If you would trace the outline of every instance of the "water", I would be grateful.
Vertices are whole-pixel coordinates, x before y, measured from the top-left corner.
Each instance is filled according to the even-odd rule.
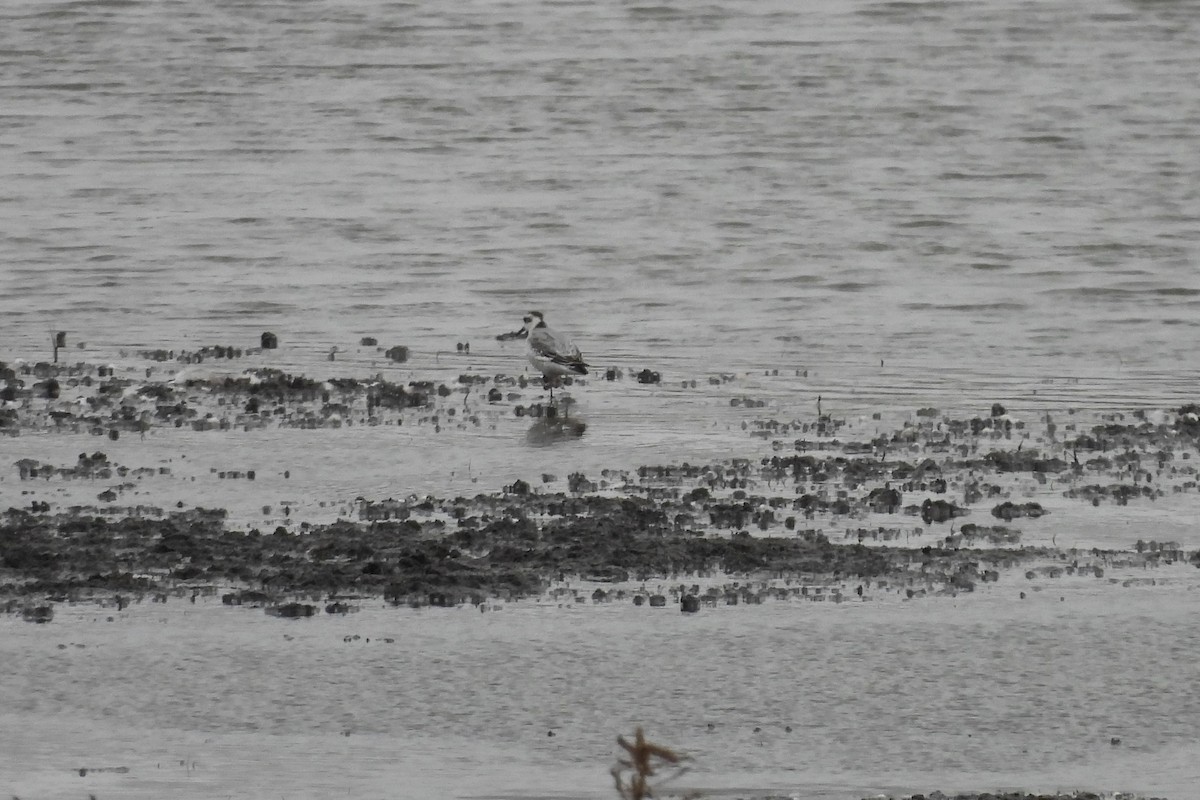
[[[1199,20],[1186,3],[1111,2],[1081,10],[1069,3],[813,3],[637,4],[477,2],[450,6],[378,2],[48,3],[9,3],[4,13],[0,260],[6,275],[0,336],[10,349],[44,351],[46,331],[61,329],[97,347],[248,341],[264,328],[319,351],[375,334],[429,353],[472,340],[480,362],[491,356],[490,338],[532,305],[573,329],[598,364],[656,366],[686,378],[710,365],[727,370],[791,367],[847,372],[877,396],[916,386],[981,393],[1049,377],[1080,377],[1120,400],[1173,398],[1189,364],[1198,304],[1200,90],[1195,85]],[[900,374],[866,379],[880,360],[898,365]]]
[[[352,616],[285,623],[252,610],[222,608],[215,600],[134,606],[119,614],[93,606],[64,608],[49,627],[0,618],[5,730],[9,763],[4,788],[20,796],[61,796],[74,789],[127,797],[452,797],[608,797],[606,769],[615,760],[613,736],[645,723],[649,737],[684,749],[695,761],[677,785],[717,792],[745,787],[791,792],[806,798],[855,798],[886,790],[1092,787],[1160,792],[1174,798],[1195,797],[1198,726],[1195,618],[1200,586],[1191,567],[1180,567],[1123,590],[1069,579],[1013,603],[1013,587],[916,604],[892,600],[854,605],[776,603],[758,607],[721,607],[692,618],[625,604],[605,606],[510,605],[503,611],[366,609]],[[80,768],[127,768],[127,772],[79,776]]]
[[[1200,301],[1200,16],[1188,2],[801,3],[468,2],[11,2],[0,9],[0,359],[48,357],[50,331],[67,331],[71,359],[107,360],[140,371],[136,349],[254,344],[263,329],[278,332],[284,347],[232,367],[268,364],[314,375],[450,376],[522,370],[519,349],[493,341],[532,306],[574,335],[593,365],[662,372],[662,387],[594,381],[575,392],[589,432],[572,446],[540,442],[528,423],[497,412],[482,432],[280,432],[241,436],[166,432],[105,447],[130,466],[173,464],[179,481],[154,499],[228,505],[241,513],[285,498],[313,515],[356,497],[492,489],[517,476],[754,452],[740,425],[757,417],[797,418],[815,412],[904,414],[922,404],[981,413],[999,399],[1017,414],[1172,406],[1194,400],[1194,345]],[[715,758],[701,785],[803,785],[809,794],[937,785],[1099,783],[1186,794],[1197,733],[1186,693],[1138,689],[1187,684],[1197,643],[1152,619],[1186,620],[1195,595],[1188,583],[1110,617],[1100,600],[1032,623],[1006,604],[824,618],[816,633],[793,608],[646,630],[616,612],[499,614],[477,652],[467,632],[394,650],[415,673],[407,690],[379,661],[341,662],[341,621],[299,630],[244,616],[190,616],[177,645],[205,676],[195,694],[175,680],[176,654],[146,661],[147,618],[126,638],[95,641],[144,668],[158,700],[150,705],[114,686],[115,662],[72,662],[50,695],[32,678],[59,661],[46,629],[5,622],[5,662],[23,665],[0,689],[36,706],[13,712],[29,734],[1,773],[22,796],[95,758],[137,762],[121,796],[317,796],[350,784],[364,796],[405,797],[400,778],[444,796],[601,790],[614,734],[642,721],[665,740]],[[1185,505],[1166,514],[1075,522],[1080,540],[1124,543],[1160,529],[1189,542],[1196,512]],[[58,464],[95,445],[85,436],[25,436],[0,442],[0,462],[48,455]],[[899,661],[903,686],[946,676],[931,708],[897,707],[904,693],[873,694],[868,679]],[[519,693],[483,693],[493,652],[524,665]],[[798,724],[796,738],[755,740],[745,730],[782,706]],[[282,629],[332,636],[306,663],[280,643]],[[413,349],[411,364],[398,368],[357,343],[365,334]],[[203,483],[210,469],[259,467],[262,480],[249,488]],[[842,683],[804,652],[768,643],[801,635],[848,673]],[[262,638],[270,681],[247,664],[215,667]],[[1014,680],[996,690],[979,641],[987,641]],[[737,734],[713,748],[699,723],[710,718]],[[382,707],[398,718],[411,702],[424,722],[363,720]],[[1017,656],[1024,641],[1050,676],[1040,683]],[[747,673],[765,688],[710,701]],[[429,623],[386,613],[370,621],[382,630]],[[330,692],[322,705],[286,692],[299,684]],[[0,502],[24,503],[12,475],[3,476]],[[793,669],[821,688],[814,696],[794,694]],[[189,748],[220,768],[178,768]],[[740,395],[766,400],[761,412],[730,408]],[[178,767],[152,781],[149,756]],[[74,760],[43,761],[66,738]],[[674,687],[699,684],[705,698],[676,696]],[[238,755],[250,741],[266,749],[259,760]],[[1134,745],[1105,749],[1113,729]],[[644,687],[622,676],[655,671]],[[717,372],[737,379],[710,389]]]

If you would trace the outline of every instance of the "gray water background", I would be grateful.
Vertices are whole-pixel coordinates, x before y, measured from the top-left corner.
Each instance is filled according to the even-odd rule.
[[[45,352],[52,329],[100,348],[122,345],[161,347],[252,342],[264,328],[321,353],[369,334],[430,354],[470,340],[479,363],[488,364],[493,337],[533,306],[575,334],[593,362],[688,378],[710,370],[811,369],[871,397],[994,392],[1055,377],[1082,381],[1078,401],[1134,403],[1172,400],[1190,390],[1200,280],[1196,267],[1200,233],[1200,12],[1181,2],[797,3],[472,2],[468,3],[290,2],[9,2],[0,13],[0,341],[17,354]]]
[[[750,3],[22,2],[0,7],[0,358],[46,358],[51,331],[64,330],[77,357],[135,363],[123,350],[254,344],[263,329],[278,332],[285,346],[267,362],[317,376],[335,368],[361,376],[383,368],[355,345],[364,334],[412,348],[412,372],[520,372],[520,351],[493,341],[532,306],[572,333],[594,365],[662,371],[664,389],[594,383],[575,392],[592,427],[576,448],[536,449],[509,431],[405,444],[465,462],[539,469],[730,449],[728,397],[705,394],[705,375],[733,373],[780,418],[811,414],[818,393],[830,412],[960,407],[983,413],[997,399],[1022,412],[1169,406],[1193,400],[1200,219],[1200,13],[1190,2]],[[133,763],[129,775],[97,773],[120,796],[411,797],[523,794],[603,796],[612,736],[635,725],[706,758],[697,785],[799,786],[804,796],[989,784],[1157,789],[1188,800],[1196,775],[1194,580],[1184,573],[1134,602],[1085,597],[1063,614],[1001,602],[826,616],[783,605],[753,617],[727,609],[687,628],[632,616],[633,609],[542,611],[453,619],[383,613],[363,623],[324,621],[300,634],[265,618],[136,613],[126,627],[106,628],[82,611],[50,629],[4,623],[6,738],[3,788],[23,796],[78,791],[77,766]],[[319,433],[339,477],[312,476],[312,485],[382,497],[416,483],[348,433],[353,459]],[[240,447],[301,459],[313,440],[279,435],[222,439],[184,433],[145,446],[213,460]],[[361,630],[411,635],[404,650],[347,662],[341,637]],[[2,461],[93,447],[68,436],[0,442]],[[67,661],[58,646],[78,640],[116,655]],[[1122,542],[1155,532],[1114,528],[1094,536]],[[1194,527],[1195,510],[1172,513],[1171,534]],[[446,355],[471,341],[469,360]],[[697,378],[696,393],[667,387]]]

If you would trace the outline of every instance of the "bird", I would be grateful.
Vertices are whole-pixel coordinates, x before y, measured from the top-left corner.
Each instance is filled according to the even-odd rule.
[[[579,349],[568,337],[547,325],[541,311],[530,311],[523,319],[523,327],[517,331],[496,336],[499,341],[525,337],[528,344],[528,358],[531,364],[542,373],[544,385],[550,390],[551,402],[553,402],[553,387],[562,377],[573,374],[582,375],[588,374],[589,365],[585,362]]]

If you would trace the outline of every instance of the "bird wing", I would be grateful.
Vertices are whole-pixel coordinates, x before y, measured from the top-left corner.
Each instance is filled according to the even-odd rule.
[[[583,364],[581,352],[567,337],[548,328],[542,327],[533,330],[529,336],[529,345],[535,353],[556,363],[566,365]]]

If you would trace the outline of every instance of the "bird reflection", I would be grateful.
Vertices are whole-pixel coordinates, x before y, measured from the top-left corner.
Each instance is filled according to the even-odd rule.
[[[525,436],[526,444],[535,447],[544,447],[581,438],[585,434],[587,424],[578,418],[555,417],[539,419],[532,424]]]

